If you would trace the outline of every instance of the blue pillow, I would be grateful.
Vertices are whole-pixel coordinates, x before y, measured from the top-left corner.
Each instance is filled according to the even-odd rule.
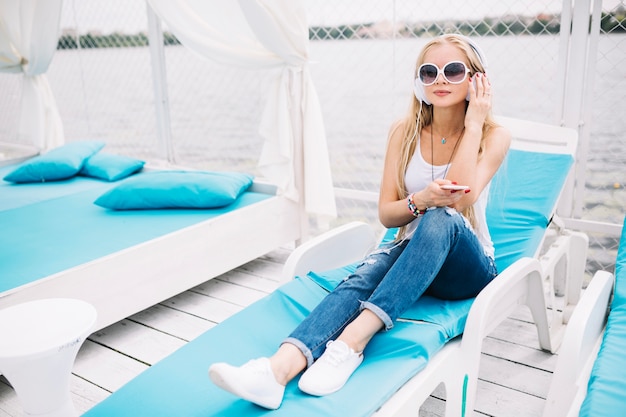
[[[69,178],[77,174],[81,169],[86,159],[90,157],[104,147],[104,142],[94,141],[83,141],[70,143],[51,150],[41,155],[32,158],[24,162],[4,177],[5,181],[17,183],[40,182],[60,180]]]
[[[86,160],[79,174],[85,176],[101,179],[108,181],[116,181],[125,178],[142,169],[146,161],[144,161],[121,155],[116,155],[102,152],[98,152]]]
[[[112,189],[99,196],[94,203],[102,207],[116,210],[137,209],[185,208],[217,208],[232,204],[252,183],[253,177],[249,174],[229,172],[184,171],[154,171],[137,175],[126,179]]]

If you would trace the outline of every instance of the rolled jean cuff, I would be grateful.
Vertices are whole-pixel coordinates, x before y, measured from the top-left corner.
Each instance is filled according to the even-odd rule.
[[[307,368],[311,366],[313,364],[314,360],[312,353],[308,347],[298,339],[292,337],[288,337],[280,344],[288,343],[293,345],[299,349],[302,352],[306,359],[307,363]]]
[[[390,330],[395,325],[387,313],[377,306],[369,302],[365,301],[366,302],[361,302],[360,310],[368,309],[378,317],[383,323],[385,327],[385,330]]]

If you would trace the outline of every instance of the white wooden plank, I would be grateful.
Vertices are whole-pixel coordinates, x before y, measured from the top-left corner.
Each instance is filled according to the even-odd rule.
[[[187,341],[192,340],[217,324],[213,322],[191,314],[159,304],[134,315],[128,319],[155,329],[164,333],[176,336]]]
[[[169,335],[126,319],[98,331],[91,335],[89,339],[93,342],[110,347],[142,362],[151,365],[162,359],[184,345],[186,341],[180,338]]]
[[[528,366],[522,365],[500,358],[498,358],[483,354],[481,357],[481,366],[479,372],[479,379],[495,384],[508,387],[515,390],[541,398],[545,398],[549,388],[552,373],[544,371]]]
[[[419,417],[441,417],[445,415],[445,401],[435,397],[431,396],[423,403],[419,410]]]
[[[513,390],[507,387],[479,380],[477,388],[477,395],[475,408],[479,415],[508,417],[512,416],[519,417],[539,417],[541,416],[545,401],[540,398]]]
[[[211,280],[203,284],[194,288],[192,291],[222,300],[227,301],[237,306],[245,307],[253,303],[266,296],[267,293],[228,282],[219,280]]]
[[[477,386],[475,409],[473,413],[468,413],[469,415],[476,416],[511,417],[540,417],[544,406],[545,400],[510,388],[506,386],[501,385],[479,379]],[[432,398],[439,399],[445,399],[445,391],[441,384],[432,394]],[[434,409],[427,410],[432,414],[441,417],[445,415],[445,408],[440,410]]]
[[[110,392],[112,392],[118,389],[137,375],[149,367],[148,366],[121,353],[100,345],[87,339],[80,350],[73,368],[73,373],[81,377]]]
[[[243,307],[216,298],[203,295],[197,292],[188,291],[164,301],[162,304],[175,309],[189,313],[213,322],[218,323],[224,320],[242,309]]]
[[[71,397],[77,412],[81,415],[111,394],[109,392],[75,375],[72,375],[70,382]]]
[[[558,356],[548,352],[497,339],[487,338],[483,344],[482,352],[491,356],[505,359],[514,362],[537,368],[549,372],[553,372],[555,367]]]
[[[238,268],[238,270],[254,275],[267,278],[278,282],[281,278],[282,271],[284,262],[276,262],[272,259],[262,258],[258,258],[246,264],[245,264]]]
[[[279,285],[277,281],[263,277],[262,277],[238,270],[233,270],[215,279],[218,280],[228,282],[267,293],[273,292]]]
[[[490,338],[516,344],[538,350],[540,350],[540,348],[536,326],[534,324],[524,321],[509,318],[504,320],[502,324],[492,331],[489,335]]]

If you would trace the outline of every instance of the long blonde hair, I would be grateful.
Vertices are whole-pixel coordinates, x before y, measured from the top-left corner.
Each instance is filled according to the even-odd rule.
[[[419,100],[413,95],[407,115],[396,124],[392,133],[397,129],[403,129],[403,136],[400,162],[397,172],[397,191],[399,200],[407,197],[408,193],[405,182],[405,174],[408,166],[415,152],[418,136],[423,128],[432,124],[433,118],[433,107]],[[478,72],[484,73],[485,69],[481,60],[474,49],[463,36],[452,34],[446,34],[433,39],[426,44],[417,58],[413,79],[417,78],[417,72],[420,65],[424,63],[424,58],[427,52],[433,47],[447,43],[454,45],[466,55],[468,62],[471,76]],[[483,126],[481,142],[479,148],[479,159],[482,155],[485,139],[491,129],[497,125],[489,113]],[[469,220],[473,227],[477,227],[473,207],[469,206],[461,213]],[[402,226],[398,238],[403,236],[407,226]]]

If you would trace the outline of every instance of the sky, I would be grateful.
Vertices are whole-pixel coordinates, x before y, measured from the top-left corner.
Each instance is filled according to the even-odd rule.
[[[517,0],[486,0],[478,1],[456,0],[406,0],[402,1],[386,0],[307,0],[314,3],[316,7],[309,7],[309,20],[312,25],[318,25],[367,22],[385,19],[393,21],[395,5],[396,20],[426,21],[444,19],[470,19],[508,14],[535,15],[542,12],[559,13],[562,6],[562,0],[545,0],[541,1]]]
[[[393,20],[395,11],[395,18],[400,21],[424,21],[446,19],[474,19],[484,17],[494,17],[509,14],[532,16],[542,13],[560,13],[562,6],[562,0],[386,0],[306,0],[308,11],[309,25],[316,26],[374,22],[384,20]],[[97,31],[104,33],[119,32],[131,33],[146,32],[146,0],[65,0],[61,21],[61,28],[74,28],[78,26],[80,32]],[[603,10],[611,10],[626,0],[603,0]]]

